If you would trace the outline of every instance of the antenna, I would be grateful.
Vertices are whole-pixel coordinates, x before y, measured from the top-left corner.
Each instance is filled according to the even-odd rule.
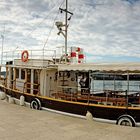
[[[70,20],[73,14],[72,12],[68,11],[68,0],[66,0],[66,4],[64,5],[66,5],[66,9],[59,8],[60,12],[61,13],[65,12],[65,21],[64,25],[63,22],[58,21],[54,24],[57,26],[58,30],[59,30],[58,35],[62,34],[64,36],[65,40],[65,55],[67,55],[67,41],[68,31],[67,33],[68,27],[68,20]],[[70,16],[68,19],[68,14],[70,14]],[[64,28],[66,29],[63,29]]]

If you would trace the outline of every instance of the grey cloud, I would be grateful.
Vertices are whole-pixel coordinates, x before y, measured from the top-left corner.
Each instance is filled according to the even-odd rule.
[[[111,55],[114,57],[117,56],[134,56],[139,59],[140,55],[140,51],[139,47],[140,41],[140,1],[135,1],[132,5],[130,2],[123,0],[86,0],[78,0],[80,1],[70,0],[69,10],[73,12],[74,14],[70,22],[68,35],[69,37],[69,46],[76,46],[83,47],[87,53],[91,52],[89,58],[92,59],[91,55],[97,55],[97,58],[101,60],[104,56]],[[0,26],[2,26],[5,22],[6,26],[7,32],[6,36],[7,42],[6,46],[15,46],[19,44],[24,47],[29,46],[41,47],[46,40],[52,27],[53,21],[58,10],[59,6],[63,0],[41,0],[31,0],[33,1],[25,0],[24,1],[18,0],[10,1],[12,0],[7,0],[5,5],[0,8]],[[47,46],[51,47],[54,46],[61,46],[64,44],[64,40],[62,36],[57,36],[57,29],[55,26],[47,43]],[[59,17],[56,19],[62,19],[62,15],[59,14]],[[11,8],[7,5],[12,3]],[[0,31],[3,31],[2,27]],[[64,5],[61,6],[64,7]]]

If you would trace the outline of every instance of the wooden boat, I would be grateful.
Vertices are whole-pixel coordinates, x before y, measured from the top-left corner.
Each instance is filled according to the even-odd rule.
[[[15,102],[21,105],[30,105],[31,108],[39,110],[43,109],[56,112],[83,118],[86,118],[89,114],[93,119],[102,121],[113,122],[120,125],[137,126],[140,122],[140,90],[130,90],[130,80],[131,75],[136,76],[137,82],[139,79],[140,67],[140,63],[116,63],[112,64],[106,63],[92,63],[94,64],[79,63],[83,61],[83,55],[80,50],[81,48],[76,47],[79,52],[79,62],[75,63],[74,57],[76,56],[77,52],[70,52],[70,55],[67,55],[67,51],[65,53],[60,59],[53,57],[50,59],[45,59],[49,53],[53,55],[51,56],[55,56],[55,50],[51,52],[43,49],[40,54],[43,54],[42,58],[37,57],[38,53],[34,53],[34,50],[26,50],[22,51],[18,50],[18,55],[21,51],[21,57],[15,59],[10,61],[6,61],[6,63],[0,66],[2,71],[5,66],[6,71],[4,76],[1,72],[0,82],[0,96],[2,100],[6,98],[11,102]],[[106,89],[103,83],[104,88],[101,90],[95,90],[94,84],[97,79],[102,76],[104,77],[103,80],[108,82],[112,76],[113,78],[114,89]],[[124,90],[115,88],[115,81],[116,79],[127,80],[126,89]],[[65,40],[66,48],[67,49],[67,27],[67,17],[66,19],[66,24],[62,26],[66,27],[64,38],[65,36]],[[59,30],[59,34],[63,33],[62,32],[61,27],[62,22],[57,22],[56,24]],[[59,9],[67,13],[74,14],[65,9]],[[82,78],[83,76],[83,83],[79,84]],[[106,81],[105,76],[106,77],[110,77]],[[135,86],[140,86],[138,85],[132,85]]]

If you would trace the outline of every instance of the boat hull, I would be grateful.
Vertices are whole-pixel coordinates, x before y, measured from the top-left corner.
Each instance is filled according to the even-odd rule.
[[[25,93],[21,93],[21,92],[8,89],[1,88],[1,90],[5,91],[7,95],[20,100],[21,95],[23,95],[25,98],[25,102],[30,103],[35,99],[37,99],[40,101],[42,109],[43,108],[44,108],[57,111],[66,113],[76,115],[85,117],[88,110],[91,114],[92,114],[93,118],[97,118],[106,120],[115,121],[117,124],[117,121],[119,117],[124,115],[128,115],[132,117],[136,123],[140,123],[140,108],[138,107],[123,107],[107,105],[102,105],[90,103],[84,103],[72,101],[69,101],[57,99],[46,97]]]

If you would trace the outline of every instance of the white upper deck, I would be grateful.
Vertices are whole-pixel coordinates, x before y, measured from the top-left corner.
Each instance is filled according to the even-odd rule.
[[[42,68],[47,67],[54,64],[55,63],[51,60],[37,59],[30,59],[26,62],[24,62],[20,59],[15,59],[14,62],[14,66],[16,67],[20,66],[18,67],[22,66],[20,67],[38,67]]]
[[[12,52],[8,51],[9,52],[4,52],[3,55],[2,64],[3,66],[7,64],[12,64],[12,66],[18,67],[16,66],[31,67],[46,67],[51,64],[52,64],[57,60],[56,51],[57,50],[48,50],[42,49],[44,50],[28,50],[27,53],[28,51],[28,56],[26,56],[25,57],[27,57],[27,61],[25,63],[23,60],[24,58],[24,52],[27,50],[17,50]]]
[[[58,68],[58,70],[63,71],[67,71],[65,70],[72,71],[70,70],[86,71],[90,71],[88,70],[95,71],[128,71],[135,72],[139,73],[140,71],[140,64],[139,62],[131,63],[86,63],[74,64],[70,63],[62,64],[56,63],[56,60],[58,60],[58,57],[56,57],[56,51],[54,50],[28,50],[28,59],[25,63],[22,59],[22,56],[23,50],[18,50],[14,52],[9,52],[5,53],[5,54],[3,58],[3,63],[5,66],[6,62],[12,62],[12,65],[10,64],[12,67],[22,67],[39,68],[41,69],[50,67],[51,68]],[[60,57],[59,58],[60,60]]]

